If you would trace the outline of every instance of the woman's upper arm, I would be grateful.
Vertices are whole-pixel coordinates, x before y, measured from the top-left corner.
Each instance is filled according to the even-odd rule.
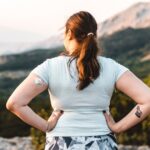
[[[10,109],[15,107],[27,105],[33,98],[48,88],[48,84],[44,82],[44,79],[43,81],[38,75],[34,73],[30,73],[22,82],[15,90],[9,98],[6,105],[7,108]]]
[[[128,96],[137,103],[141,104],[146,103],[150,103],[150,88],[140,79],[133,73],[130,69],[114,60],[112,60],[112,62],[114,69],[115,79],[114,77],[115,83],[115,88],[122,92]]]
[[[42,92],[46,89],[48,88],[49,82],[49,66],[50,68],[49,61],[50,63],[49,59],[47,59],[33,69],[27,77],[15,90],[10,97],[6,105],[7,108],[14,108],[14,106],[21,106],[26,105],[36,96]]]
[[[132,72],[132,71],[128,70],[124,72],[116,82],[115,85],[118,90],[121,91],[130,97],[137,103],[142,104],[146,103],[150,103],[150,88],[140,79]]]

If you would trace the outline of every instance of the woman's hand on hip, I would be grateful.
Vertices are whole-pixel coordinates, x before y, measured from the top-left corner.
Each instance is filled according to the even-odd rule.
[[[110,113],[109,114],[105,111],[103,111],[103,113],[105,117],[107,124],[111,131],[115,133],[120,133],[120,131],[118,129],[117,124],[114,120]]]
[[[49,118],[48,117],[47,123],[47,127],[46,132],[51,131],[56,125],[58,120],[61,116],[63,113],[63,111],[61,110],[55,110],[55,112],[54,110]]]

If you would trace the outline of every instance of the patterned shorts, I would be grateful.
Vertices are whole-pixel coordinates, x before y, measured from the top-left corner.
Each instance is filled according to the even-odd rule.
[[[111,132],[111,133],[105,135],[87,136],[68,136],[70,137],[60,136],[48,137],[46,138],[45,149],[43,150],[118,150],[117,146],[118,147],[115,134]]]

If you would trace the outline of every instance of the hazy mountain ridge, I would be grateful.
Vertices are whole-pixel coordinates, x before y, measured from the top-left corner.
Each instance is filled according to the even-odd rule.
[[[57,48],[49,49],[38,49],[31,51],[25,52],[20,54],[16,54],[10,55],[0,56],[0,62],[3,62],[0,65],[0,71],[9,71],[13,70],[11,71],[24,70],[29,70],[36,66],[37,65],[43,62],[45,59],[50,58],[56,56],[60,53],[61,50],[62,52],[63,47],[59,47],[56,49]]]
[[[110,18],[109,18],[103,22],[99,23],[98,26],[98,37],[100,37],[111,34],[120,30],[124,30],[129,27],[136,28],[141,28],[150,27],[150,3],[148,2],[144,3],[138,3],[123,11],[119,13],[118,13]],[[56,33],[56,34],[52,36],[47,39],[43,40],[39,40],[38,42],[30,43],[31,42],[23,43],[11,43],[1,42],[0,40],[0,55],[10,54],[21,53],[25,51],[30,51],[34,49],[37,49],[42,48],[40,49],[54,48],[63,45],[63,28]]]
[[[1,43],[9,41],[13,43],[17,43],[19,42],[23,43],[24,41],[29,42],[36,40],[34,39],[38,40],[42,39],[42,35],[41,35],[37,33],[32,32],[18,29],[12,28],[14,27],[10,28],[12,27],[2,26],[0,24],[0,41]],[[16,38],[17,36],[17,41],[16,39],[15,37],[14,39],[14,34]]]
[[[9,34],[12,36],[11,34],[14,33],[13,35],[17,36],[16,35],[17,34],[18,38],[20,35],[20,39],[22,38],[21,35],[26,37],[27,35],[29,36],[29,33],[24,35],[24,33],[18,31],[12,29],[7,31],[6,32],[6,28],[2,33],[1,25],[0,28],[0,35],[1,33],[0,39],[0,56],[5,55],[10,55],[14,54],[21,53],[28,51],[31,51],[35,49],[41,49],[39,48],[45,49],[59,47],[62,45],[63,45],[63,30],[59,30],[57,33],[46,39],[42,40],[42,35],[40,39],[39,36],[38,36],[36,41],[32,42],[29,40],[24,41],[26,42],[20,41],[19,40],[17,41],[9,40],[8,35]],[[2,35],[3,36],[5,40],[1,40],[2,39]],[[32,35],[31,33],[31,37],[32,39]],[[15,31],[16,31],[16,33],[15,35]],[[8,32],[11,31],[10,33]],[[7,40],[5,39],[8,38]],[[7,34],[4,34],[5,33]]]
[[[148,2],[145,3],[141,2],[140,2],[117,14],[108,19],[103,22],[99,24],[98,32],[99,36],[102,36],[106,34],[106,35],[111,34],[117,31],[125,29],[129,27],[136,28],[143,28],[150,27],[150,3]]]
[[[150,3],[144,3],[140,2],[142,3],[138,3],[123,11],[119,13],[118,13],[110,18],[106,19],[104,22],[98,23],[98,29],[97,34],[98,32],[98,38],[111,34],[112,34],[118,31],[124,30],[131,27],[136,29],[139,28],[143,28],[150,27]],[[37,44],[37,49],[38,47],[43,48],[51,48],[63,45],[63,29],[62,29],[55,35],[54,35],[51,37],[38,43]]]
[[[0,55],[9,54],[20,53],[24,51],[26,51],[31,48],[34,43],[37,43],[34,41],[38,41],[44,38],[43,37],[43,36],[36,33],[22,30],[20,30],[8,27],[0,26]]]

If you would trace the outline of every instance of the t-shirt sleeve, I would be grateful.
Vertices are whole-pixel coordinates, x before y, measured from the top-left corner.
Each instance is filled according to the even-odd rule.
[[[47,84],[49,83],[49,79],[48,68],[49,68],[48,59],[46,59],[46,60],[34,68],[30,73],[31,75],[31,73],[35,73],[37,75]]]
[[[114,60],[115,70],[115,81],[117,81],[127,70],[131,70],[129,68],[125,66]]]

